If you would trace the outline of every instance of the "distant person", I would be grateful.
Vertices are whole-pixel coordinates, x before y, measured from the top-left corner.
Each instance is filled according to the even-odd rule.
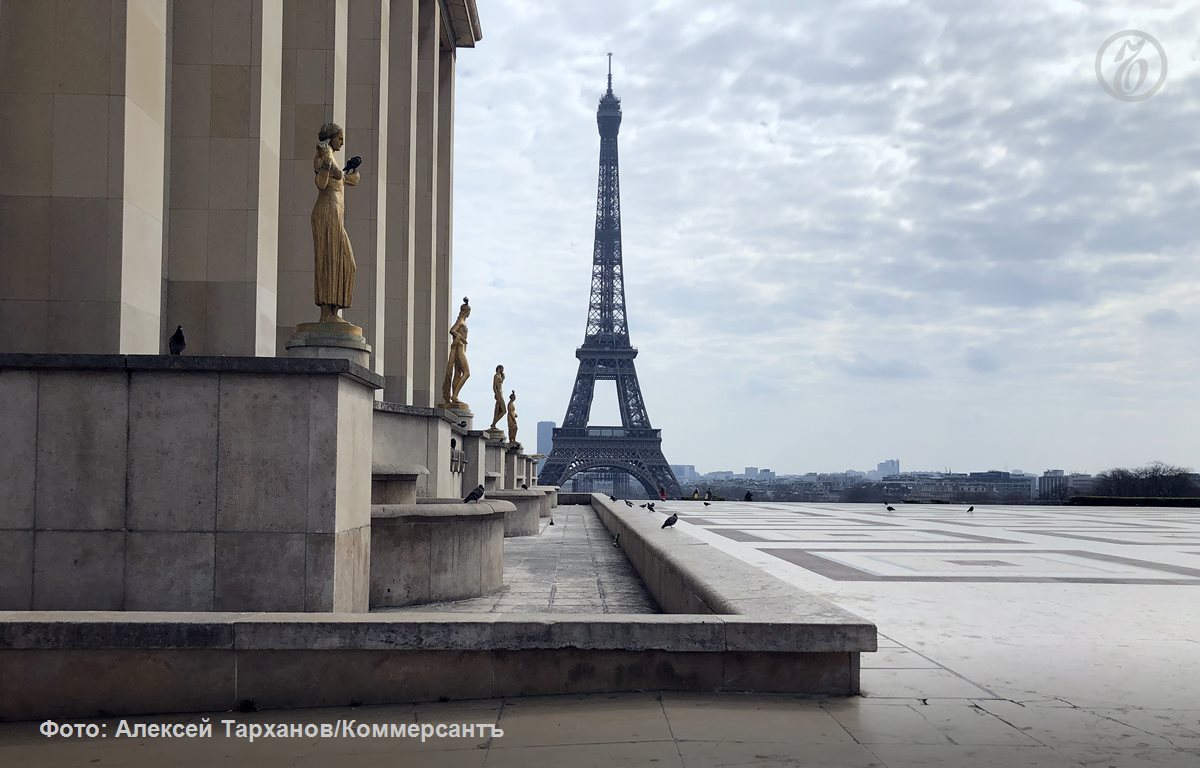
[[[667,492],[665,488],[660,486],[659,491],[659,495],[660,501],[664,501],[668,500]]]
[[[744,501],[749,502],[753,501],[752,494],[750,490],[747,490],[744,497]]]
[[[712,488],[706,488],[704,492],[704,501],[712,501]]]
[[[692,500],[700,500],[700,495],[698,489],[694,489],[693,492],[692,497],[691,495]]]

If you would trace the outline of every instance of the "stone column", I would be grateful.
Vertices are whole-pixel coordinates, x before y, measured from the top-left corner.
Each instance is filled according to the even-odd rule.
[[[505,446],[502,484],[504,489],[515,489],[519,487],[518,474],[518,450],[516,443],[506,443]]]
[[[441,376],[447,358],[435,359],[437,347],[434,333],[438,326],[435,316],[435,288],[438,229],[438,172],[437,153],[439,114],[439,75],[441,22],[439,0],[419,0],[417,39],[417,73],[414,224],[413,282],[413,405],[433,407],[439,399]]]
[[[381,375],[384,369],[385,288],[386,202],[388,162],[388,92],[390,3],[385,0],[350,0],[347,60],[347,96],[346,119],[347,143],[343,153],[346,159],[357,154],[364,158],[360,183],[349,193],[354,195],[354,205],[347,205],[345,223],[352,245],[357,267],[354,291],[354,306],[343,313],[346,320],[362,327],[364,336],[374,348],[370,368]]]
[[[462,481],[462,492],[464,496],[479,485],[485,485],[486,439],[483,433],[479,431],[471,431],[462,438],[462,446],[465,456],[465,464]]]
[[[388,27],[387,118],[387,162],[385,208],[383,215],[386,225],[384,322],[383,339],[375,341],[377,352],[383,344],[385,387],[382,399],[402,404],[413,404],[414,220],[416,144],[416,107],[418,0],[392,0]]]
[[[165,342],[161,330],[161,312],[167,106],[168,5],[160,0],[94,0],[85,3],[62,0],[4,0],[0,13],[0,125],[5,126],[0,158],[7,180],[0,197],[0,351],[75,353],[158,353]]]
[[[279,242],[279,285],[276,348],[281,355],[299,323],[315,321],[320,313],[314,302],[314,257],[310,214],[318,192],[313,182],[313,161],[320,125],[331,120],[345,126],[348,23],[348,0],[284,0],[280,118],[281,124]],[[347,187],[345,195],[346,209],[369,204],[360,199],[357,187]],[[337,155],[343,164],[354,139],[348,134],[348,145]],[[359,291],[357,278],[353,302],[358,303]]]
[[[433,316],[434,360],[443,366],[449,355],[449,331],[452,313],[456,312],[459,304],[452,295],[452,264],[453,148],[454,85],[456,52],[452,46],[439,51],[438,78],[438,106],[436,172],[437,196],[435,265],[433,291]]]
[[[174,4],[172,58],[169,238],[164,326],[168,337],[177,325],[183,325],[190,355],[274,356],[276,347],[281,72],[283,0],[267,0],[255,3],[218,3],[213,0],[194,0]]]

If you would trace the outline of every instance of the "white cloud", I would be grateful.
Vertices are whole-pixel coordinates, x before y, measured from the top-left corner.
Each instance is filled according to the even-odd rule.
[[[614,86],[625,108],[620,140],[624,251],[629,319],[646,405],[671,461],[715,470],[756,464],[786,471],[865,468],[894,455],[907,467],[1069,466],[1093,470],[1157,458],[1194,467],[1199,414],[1192,405],[1200,348],[1186,329],[1200,291],[1196,221],[1200,219],[1200,99],[1200,9],[1190,3],[1101,5],[1030,1],[994,7],[958,2],[765,3],[484,3],[480,8],[486,36],[477,50],[459,50],[455,161],[455,294],[472,296],[472,361],[479,371],[504,362],[526,421],[561,420],[576,372],[573,350],[582,340],[589,283],[598,145],[594,109],[604,85],[605,51],[614,51]],[[1101,41],[1124,28],[1143,29],[1160,39],[1171,61],[1167,84],[1144,103],[1117,102],[1097,84],[1092,64]],[[488,402],[488,376],[468,382],[469,402]]]

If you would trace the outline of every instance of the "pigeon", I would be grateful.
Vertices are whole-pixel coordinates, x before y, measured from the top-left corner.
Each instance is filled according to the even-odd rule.
[[[633,507],[632,501],[626,500],[623,502],[629,507]]]
[[[969,513],[973,513],[974,509],[973,505],[969,507],[967,511]]]
[[[362,157],[357,155],[350,158],[343,170],[344,173],[348,173],[357,169],[362,164]]]
[[[613,538],[612,543],[613,547],[619,547],[619,539],[620,535],[618,532]]]
[[[706,506],[706,507],[711,505],[710,502],[703,502],[704,506]]]
[[[895,508],[889,505],[887,505],[886,508],[886,510],[890,512],[894,512],[895,510]]]
[[[664,522],[661,528],[664,529],[674,526],[678,519],[678,515],[676,513],[672,513]]]
[[[529,488],[528,484],[523,482],[520,487],[524,490],[528,490]]]
[[[169,339],[168,343],[168,347],[170,355],[180,355],[186,347],[186,341],[181,324]]]
[[[484,496],[484,485],[477,485],[463,500],[464,503],[477,502]]]
[[[649,512],[655,512],[655,503],[652,502],[644,506],[648,507],[647,508]]]
[[[467,422],[464,420],[458,422],[458,426],[461,428],[465,428],[467,426]]]
[[[615,496],[611,495],[610,495],[607,497],[611,500],[609,501],[617,501],[617,499]]]
[[[551,516],[549,523],[551,526],[555,525],[553,518]]]
[[[648,506],[648,504],[639,504],[641,505],[637,505],[641,508],[647,508]]]

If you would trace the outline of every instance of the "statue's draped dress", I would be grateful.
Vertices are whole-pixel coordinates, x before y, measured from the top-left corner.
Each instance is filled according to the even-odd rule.
[[[320,189],[311,216],[315,258],[315,302],[318,306],[331,305],[341,308],[351,307],[354,277],[356,266],[350,242],[344,224],[343,178],[334,178],[331,173],[325,189]],[[326,161],[331,161],[336,167],[331,148],[318,146],[313,170],[318,173]],[[352,172],[348,181],[353,184],[356,180]]]

